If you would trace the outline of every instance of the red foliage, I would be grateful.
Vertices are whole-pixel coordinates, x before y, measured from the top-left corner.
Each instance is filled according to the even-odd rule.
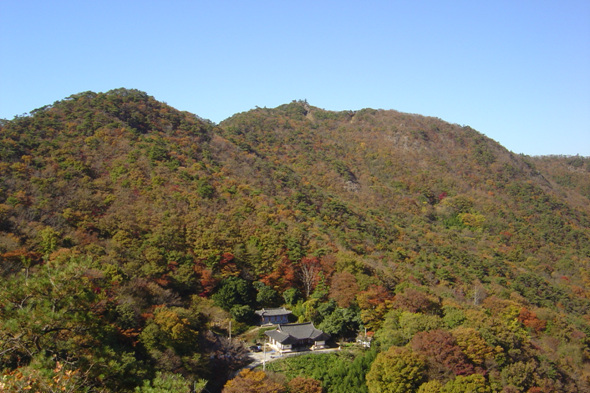
[[[202,287],[202,291],[199,295],[203,297],[209,296],[212,293],[219,281],[219,280],[214,277],[212,270],[208,269],[204,269],[200,271],[201,278],[200,282]]]
[[[355,276],[348,272],[343,272],[333,275],[329,297],[337,302],[339,307],[349,307],[354,300],[359,288]]]
[[[524,326],[530,328],[536,332],[540,332],[545,330],[547,322],[543,320],[538,319],[535,313],[523,307],[520,311],[518,319]]]
[[[426,356],[429,362],[430,368],[434,370],[448,370],[457,375],[469,375],[475,372],[474,366],[470,363],[468,358],[457,344],[455,339],[452,334],[446,331],[438,329],[427,332],[419,332],[412,338],[411,345],[414,352],[422,354]]]
[[[295,287],[296,282],[296,278],[295,271],[293,264],[285,257],[276,267],[273,272],[265,276],[261,277],[260,281],[278,291],[283,292],[287,289],[291,287]]]
[[[236,264],[234,255],[230,253],[225,253],[221,255],[219,262],[217,266],[219,270],[220,275],[224,278],[231,276],[239,276],[240,270]]]
[[[369,309],[374,308],[388,300],[392,300],[392,295],[387,289],[380,285],[371,285],[368,289],[357,294],[357,301],[361,309]]]
[[[440,305],[438,301],[425,293],[412,288],[408,288],[402,293],[396,295],[393,303],[395,308],[397,308],[414,313],[419,313],[417,312],[435,314],[440,311]]]
[[[336,261],[336,257],[332,253],[321,258],[320,261],[321,269],[323,273],[325,278],[329,280],[333,275],[335,271]]]

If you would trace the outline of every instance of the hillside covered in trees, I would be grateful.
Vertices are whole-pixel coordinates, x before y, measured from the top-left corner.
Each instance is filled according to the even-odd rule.
[[[514,154],[473,129],[422,116],[385,110],[327,111],[301,101],[237,114],[217,125],[187,112],[180,112],[137,90],[118,89],[104,93],[84,92],[0,124],[0,387],[5,390],[118,392],[197,391],[206,384],[209,391],[218,391],[249,359],[240,341],[226,339],[230,319],[237,335],[249,329],[255,308],[286,306],[299,321],[311,321],[338,341],[350,339],[366,329],[373,338],[371,349],[313,356],[295,366],[277,364],[273,373],[248,372],[227,383],[225,391],[247,391],[246,384],[258,383],[257,392],[462,392],[472,388],[482,392],[573,392],[590,390],[590,157],[531,157]]]

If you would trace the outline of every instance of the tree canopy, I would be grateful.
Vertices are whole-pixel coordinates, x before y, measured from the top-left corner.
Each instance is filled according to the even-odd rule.
[[[0,124],[0,345],[1,389],[16,391],[24,389],[101,392],[147,391],[207,381],[207,390],[217,391],[249,361],[242,342],[228,339],[230,321],[234,336],[250,330],[255,309],[286,306],[299,322],[310,321],[332,335],[331,345],[345,347],[360,333],[364,344],[372,339],[369,352],[353,350],[320,359],[335,366],[313,362],[295,363],[302,374],[275,381],[284,390],[295,376],[318,380],[326,392],[460,389],[561,392],[589,391],[590,359],[590,160],[586,157],[529,157],[512,153],[472,128],[433,118],[387,110],[327,111],[301,101],[239,113],[218,124],[175,109],[139,90],[117,89],[105,93],[83,92]]]

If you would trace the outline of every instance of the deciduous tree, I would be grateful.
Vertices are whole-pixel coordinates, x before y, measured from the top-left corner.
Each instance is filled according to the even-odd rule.
[[[289,393],[322,393],[323,391],[321,382],[315,379],[298,376],[289,381],[287,385]]]
[[[473,374],[466,376],[458,376],[454,379],[448,382],[441,388],[440,393],[462,393],[466,392],[477,393],[491,393],[492,391],[491,387],[488,384],[484,376],[480,374]]]
[[[355,299],[359,289],[355,276],[345,270],[344,272],[333,274],[329,295],[330,298],[335,300],[339,307],[349,307]]]
[[[393,302],[393,306],[400,309],[414,313],[421,312],[419,313],[437,314],[441,313],[440,301],[434,297],[416,289],[412,288],[407,288],[405,291],[396,295]]]
[[[294,288],[297,274],[296,274],[294,265],[286,258],[283,258],[277,265],[273,271],[269,274],[261,278],[262,282],[279,292],[283,292],[290,288]]]
[[[449,332],[438,329],[427,332],[419,332],[411,339],[411,346],[414,351],[423,355],[428,359],[429,375],[433,378],[445,380],[448,377],[448,373],[450,372],[456,375],[468,375],[474,372],[473,366],[457,344],[455,339]]]
[[[391,347],[390,349],[377,355],[366,378],[368,387],[370,393],[414,393],[424,381],[426,367],[426,363],[421,356],[415,354],[408,348]]]
[[[371,285],[364,291],[358,293],[356,297],[359,306],[361,310],[361,317],[364,325],[369,329],[376,330],[381,324],[383,315],[387,312],[391,304],[392,295],[387,289],[380,285]]]
[[[535,332],[538,333],[546,329],[547,322],[539,319],[535,313],[523,307],[520,311],[518,319],[523,325],[531,329]]]
[[[494,357],[494,352],[493,348],[489,346],[478,331],[473,328],[461,327],[457,327],[451,333],[456,339],[456,341],[463,351],[472,362],[477,365],[482,365],[487,360],[492,360]]]
[[[298,265],[298,276],[301,281],[306,298],[308,298],[317,284],[320,278],[320,274],[322,270],[320,260],[316,257],[305,257],[301,259]]]
[[[249,369],[243,369],[237,376],[226,383],[223,389],[222,393],[284,393],[286,389],[282,386],[270,380],[264,371],[253,371]]]

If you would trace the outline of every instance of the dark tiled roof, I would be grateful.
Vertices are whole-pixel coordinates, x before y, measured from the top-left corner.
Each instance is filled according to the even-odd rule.
[[[269,331],[266,331],[265,334],[276,341],[281,343],[282,344],[291,344],[296,343],[297,339],[285,333],[281,332],[277,330],[273,330]]]
[[[255,311],[256,314],[262,317],[265,316],[275,316],[288,315],[292,313],[292,312],[288,310],[283,307],[284,308],[278,308],[264,309]]]
[[[323,336],[328,335],[324,333],[320,330],[315,328],[311,322],[307,322],[309,323],[289,324],[279,325],[278,329],[283,332],[299,339],[305,339],[309,338],[317,341]]]
[[[324,341],[330,338],[329,334],[325,333],[320,330],[315,328],[311,322],[306,323],[284,324],[278,326],[277,330],[266,331],[265,334],[277,341],[283,344],[290,344],[299,340],[310,339],[316,341]]]

